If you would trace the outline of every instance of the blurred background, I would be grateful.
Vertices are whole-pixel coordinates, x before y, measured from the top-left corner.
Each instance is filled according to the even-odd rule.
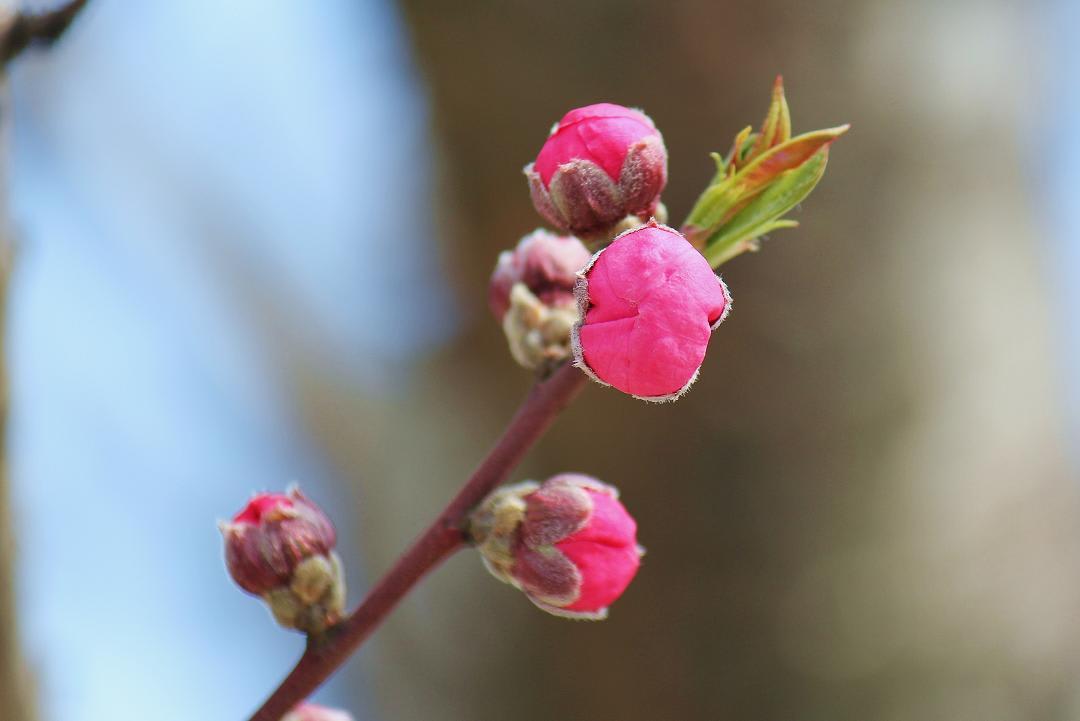
[[[225,576],[215,520],[235,513],[251,491],[300,482],[338,521],[355,601],[460,484],[530,387],[485,308],[486,280],[498,252],[538,225],[520,171],[567,108],[604,100],[645,108],[663,132],[671,155],[666,205],[679,222],[711,174],[708,155],[765,112],[772,77],[783,72],[796,132],[850,122],[854,129],[833,148],[828,174],[789,229],[724,268],[736,310],[713,339],[700,382],[676,405],[651,406],[592,384],[515,475],[518,479],[580,469],[620,486],[649,552],[638,578],[604,624],[571,623],[537,612],[520,594],[488,577],[473,553],[461,553],[428,579],[318,698],[375,721],[581,720],[1024,721],[1080,719],[1080,504],[1075,466],[1080,459],[1080,160],[1076,0],[664,0],[211,2],[140,3],[94,0],[59,46],[18,60],[10,74],[7,202],[15,256],[8,301],[10,534],[14,539],[14,576],[0,581],[14,608],[25,668],[1,667],[0,719],[55,721],[230,720],[245,718],[294,663],[303,640],[274,628],[260,604],[236,591]]]

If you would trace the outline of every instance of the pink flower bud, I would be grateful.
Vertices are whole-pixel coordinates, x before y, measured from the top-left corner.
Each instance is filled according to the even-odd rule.
[[[267,601],[275,617],[282,625],[310,632],[321,631],[339,619],[343,611],[345,588],[340,562],[333,550],[336,543],[336,531],[324,512],[294,487],[285,494],[263,493],[255,495],[231,521],[218,524],[225,541],[226,564],[231,577],[242,589]]]
[[[696,378],[712,331],[725,318],[732,304],[726,287],[700,253],[676,230],[652,222],[624,233],[597,254],[581,273],[577,289],[581,320],[572,331],[574,362],[597,381],[644,400],[657,401],[673,400],[685,392]]]
[[[354,721],[353,717],[349,712],[305,702],[300,704],[283,717],[281,721]]]
[[[538,228],[520,240],[515,249],[502,252],[490,280],[488,298],[492,313],[501,322],[511,304],[511,290],[516,283],[524,283],[528,290],[547,306],[575,306],[574,289],[577,272],[589,261],[591,254],[581,241],[572,236],[560,236]]]
[[[487,567],[496,577],[520,589],[540,608],[556,615],[582,619],[606,618],[608,606],[622,594],[638,570],[643,551],[636,541],[636,523],[619,501],[616,489],[585,475],[567,473],[555,476],[540,484],[528,482],[502,488],[491,494],[472,515],[471,531]]]
[[[667,181],[667,154],[661,135],[645,113],[613,104],[601,103],[572,110],[557,124],[534,162],[525,168],[534,204],[540,215],[557,227],[585,237],[602,236],[627,216],[637,216],[643,220],[658,213],[660,194]]]
[[[577,308],[574,293],[576,274],[589,260],[591,254],[581,241],[571,236],[559,236],[543,230],[537,230],[521,239],[515,250],[502,252],[489,283],[489,304],[494,315],[501,321],[512,355],[519,364],[530,369],[554,366],[570,357],[570,331],[577,318]]]

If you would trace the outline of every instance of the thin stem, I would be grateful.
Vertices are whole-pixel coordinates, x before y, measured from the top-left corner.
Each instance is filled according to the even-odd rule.
[[[435,520],[381,578],[354,612],[322,638],[310,639],[307,649],[293,670],[259,710],[251,717],[250,721],[279,721],[290,710],[305,699],[354,653],[421,578],[466,543],[463,524],[468,513],[491,491],[506,480],[511,471],[585,385],[586,376],[568,362],[554,372],[552,376],[532,389],[497,442],[457,494]]]

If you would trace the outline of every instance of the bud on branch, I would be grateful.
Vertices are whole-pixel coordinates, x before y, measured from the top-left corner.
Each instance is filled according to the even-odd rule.
[[[521,239],[515,249],[501,252],[489,284],[488,299],[492,313],[501,322],[512,355],[519,364],[528,369],[551,368],[570,357],[570,330],[578,317],[574,289],[577,273],[589,260],[591,254],[581,241],[572,236],[561,236],[539,229]]]
[[[312,633],[320,633],[340,619],[344,610],[345,584],[341,563],[333,549],[336,543],[336,532],[328,517],[294,486],[285,494],[262,493],[254,496],[230,522],[222,522],[218,525],[224,537],[226,565],[233,580],[245,591],[264,598],[277,622],[284,626]]]
[[[587,239],[609,239],[617,225],[627,220],[629,226],[637,225],[653,216],[665,217],[666,213],[659,202],[660,194],[667,182],[667,153],[661,136],[650,118],[640,111],[609,103],[600,103],[569,111],[555,127],[534,162],[525,167],[534,206],[541,216],[558,228]]]
[[[646,401],[672,401],[687,391],[698,375],[712,332],[730,312],[731,299],[726,286],[701,255],[677,231],[652,221],[648,224],[626,232],[596,254],[580,275],[577,288],[581,321],[573,328],[572,339],[575,363],[593,379]]]
[[[499,579],[522,590],[535,605],[552,614],[577,619],[599,620],[606,617],[609,605],[621,595],[637,572],[643,551],[636,541],[636,523],[618,500],[618,490],[582,474],[565,473],[555,476],[540,484],[531,481],[505,487],[492,493],[471,516],[470,530],[488,570]]]

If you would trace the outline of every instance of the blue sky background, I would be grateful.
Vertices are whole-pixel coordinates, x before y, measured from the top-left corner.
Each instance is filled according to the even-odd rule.
[[[453,315],[433,257],[426,108],[393,5],[383,0],[322,0],[318,5],[247,0],[138,3],[96,0],[60,47],[20,61],[13,74],[14,135],[10,194],[19,249],[10,320],[13,407],[11,450],[21,557],[20,596],[26,647],[39,673],[45,718],[68,721],[181,721],[243,718],[277,682],[303,647],[299,636],[275,630],[258,603],[234,590],[224,575],[215,520],[238,509],[251,491],[300,480],[311,495],[329,505],[348,503],[342,484],[312,451],[282,381],[287,364],[330,358],[343,377],[372,394],[408,381],[409,357],[453,331]],[[358,694],[332,684],[320,698],[356,708]],[[353,597],[364,583],[353,568]]]

